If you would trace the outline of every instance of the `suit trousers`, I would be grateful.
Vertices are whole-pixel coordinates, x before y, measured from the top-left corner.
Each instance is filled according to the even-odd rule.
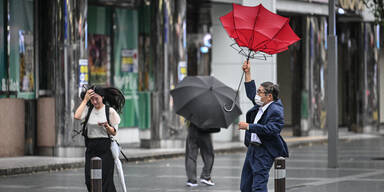
[[[274,159],[266,150],[262,145],[257,146],[250,144],[248,148],[245,160],[242,171],[240,188],[242,192],[268,192],[267,187],[269,175],[269,172],[273,164]]]
[[[196,168],[197,164],[196,164],[199,148],[204,165],[201,173],[200,178],[207,179],[211,179],[211,173],[214,161],[214,154],[212,142],[211,135],[210,133],[205,133],[200,131],[194,127],[189,127],[188,134],[186,141],[185,165],[187,177],[188,177],[188,181],[195,182],[197,177]]]

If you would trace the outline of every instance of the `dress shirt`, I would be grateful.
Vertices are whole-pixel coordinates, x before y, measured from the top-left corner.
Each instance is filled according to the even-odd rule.
[[[272,101],[268,103],[262,107],[259,107],[259,109],[257,115],[256,115],[254,123],[258,123],[258,122],[261,118],[263,114],[267,109],[272,102]],[[251,142],[256,143],[262,144],[260,143],[262,143],[260,139],[257,135],[256,133],[251,133]]]

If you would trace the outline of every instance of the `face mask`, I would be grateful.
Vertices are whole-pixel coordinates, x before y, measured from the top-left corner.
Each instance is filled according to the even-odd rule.
[[[260,106],[262,106],[264,104],[261,100],[261,97],[258,95],[256,95],[255,98],[255,103]]]

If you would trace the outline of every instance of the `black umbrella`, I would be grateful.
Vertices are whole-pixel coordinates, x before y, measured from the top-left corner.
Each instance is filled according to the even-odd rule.
[[[231,112],[224,109],[224,106],[230,106],[236,93],[233,89],[227,86],[217,79],[211,76],[187,76],[177,85],[175,89],[171,90],[171,95],[173,96],[174,106],[176,113],[186,118],[200,128],[227,128],[238,116],[242,114],[238,101]]]

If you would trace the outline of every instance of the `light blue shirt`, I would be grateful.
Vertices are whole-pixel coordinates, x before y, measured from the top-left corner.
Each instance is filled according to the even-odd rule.
[[[262,107],[259,107],[258,113],[257,114],[255,118],[254,124],[258,123],[258,122],[261,118],[263,114],[267,109],[272,102],[272,101],[268,103]],[[262,143],[260,139],[257,135],[256,133],[251,133],[251,142]]]

